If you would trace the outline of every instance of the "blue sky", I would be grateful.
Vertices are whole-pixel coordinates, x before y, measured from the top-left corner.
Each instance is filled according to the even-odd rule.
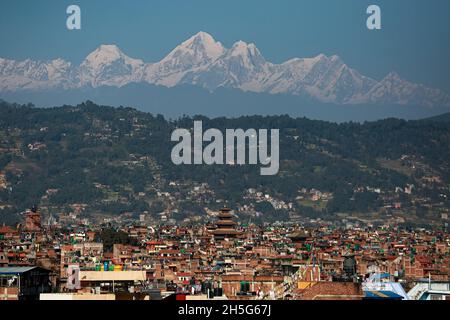
[[[35,1],[15,0],[0,0],[0,57],[19,59],[29,58],[46,60],[61,57],[77,63],[101,44],[116,43],[126,54],[149,62],[159,60],[178,44],[200,30],[208,32],[229,48],[237,39],[255,43],[267,60],[281,62],[293,57],[308,57],[323,53],[328,55],[337,54],[348,64],[369,76],[380,79],[390,71],[396,71],[409,80],[450,91],[450,0],[286,0],[271,1],[259,0],[230,0],[224,1],[202,0],[88,0],[84,1],[46,0]],[[379,31],[370,31],[365,27],[366,17],[365,11],[369,4],[379,4],[382,10],[383,29]],[[82,31],[70,31],[66,29],[66,7],[71,4],[78,4],[82,11]]]

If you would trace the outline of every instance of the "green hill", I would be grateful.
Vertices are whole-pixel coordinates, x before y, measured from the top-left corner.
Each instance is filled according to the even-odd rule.
[[[175,127],[189,128],[193,126],[193,118],[187,117],[172,121],[166,120],[163,116],[146,113],[129,108],[112,108],[87,102],[80,105],[51,108],[37,108],[0,102],[0,221],[11,223],[18,219],[17,213],[37,203],[45,213],[58,214],[75,211],[74,204],[83,204],[85,216],[94,217],[121,214],[128,211],[134,217],[145,211],[159,220],[159,213],[164,211],[176,220],[205,215],[205,208],[214,209],[222,206],[224,200],[244,215],[251,215],[253,211],[262,211],[267,219],[287,219],[293,215],[336,219],[339,213],[380,215],[390,214],[397,203],[401,203],[400,211],[404,214],[425,219],[439,219],[439,213],[450,208],[450,193],[449,188],[450,128],[443,122],[389,119],[375,122],[339,124],[284,116],[249,116],[230,119],[220,118],[193,117],[203,120],[204,128],[280,128],[280,171],[277,176],[259,176],[259,166],[174,166],[170,160],[171,148],[170,135]],[[412,191],[404,190],[412,185]]]

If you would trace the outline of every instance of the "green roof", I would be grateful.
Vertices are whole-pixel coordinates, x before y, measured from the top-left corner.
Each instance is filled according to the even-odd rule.
[[[32,267],[1,267],[0,270],[0,275],[17,274],[21,274],[27,272],[36,268],[39,268],[35,266]]]

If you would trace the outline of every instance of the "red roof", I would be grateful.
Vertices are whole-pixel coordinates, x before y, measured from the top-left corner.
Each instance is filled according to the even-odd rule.
[[[180,277],[184,277],[191,276],[191,274],[187,272],[181,272],[177,273],[177,276]]]
[[[14,229],[8,226],[0,226],[0,234],[12,233],[16,233],[17,231]]]

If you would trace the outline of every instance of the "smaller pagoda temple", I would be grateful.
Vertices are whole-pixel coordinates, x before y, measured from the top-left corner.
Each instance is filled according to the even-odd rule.
[[[25,217],[25,231],[32,232],[40,232],[41,230],[41,216],[39,212],[38,211],[37,206],[33,206],[31,209],[26,212]]]

